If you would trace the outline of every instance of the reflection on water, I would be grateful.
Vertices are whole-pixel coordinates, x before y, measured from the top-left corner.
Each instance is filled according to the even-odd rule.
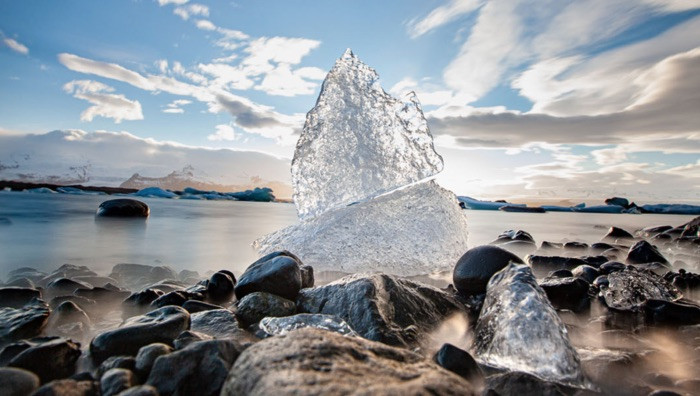
[[[143,199],[151,208],[151,216],[146,220],[95,219],[94,214],[100,203],[111,197],[0,192],[0,278],[4,278],[9,270],[27,266],[50,272],[64,263],[88,266],[99,273],[108,273],[115,264],[124,262],[156,265],[168,265],[177,270],[188,269],[203,272],[225,268],[239,274],[258,257],[251,244],[255,239],[296,222],[295,208],[291,204],[246,202]],[[484,211],[466,211],[469,223],[469,247],[491,242],[501,232],[508,229],[523,229],[529,231],[539,243],[544,240],[556,241],[577,240],[591,243],[599,241],[609,226],[616,225],[632,231],[646,226],[667,224],[675,226],[690,220],[693,216],[556,213],[537,214]]]

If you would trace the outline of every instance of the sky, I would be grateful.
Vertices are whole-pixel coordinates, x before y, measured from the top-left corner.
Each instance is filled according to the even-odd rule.
[[[268,175],[291,157],[306,114],[314,105],[324,76],[347,47],[379,73],[384,90],[398,97],[414,90],[421,102],[439,153],[445,158],[445,170],[437,180],[458,194],[481,198],[598,200],[618,194],[643,202],[700,202],[700,0],[525,0],[249,1],[121,0],[56,2],[0,0],[0,147],[0,171],[19,164],[19,156],[47,156],[61,143],[55,161],[86,161],[129,172],[140,169],[152,178],[187,165],[192,152],[212,170],[223,157],[217,149],[263,152],[271,156],[254,156],[263,168],[267,158],[276,165],[266,168],[267,179],[288,180],[289,174]],[[104,146],[131,153],[105,162]],[[164,166],[161,157],[133,153],[154,153],[166,147],[170,158]],[[58,167],[44,160],[44,168]]]

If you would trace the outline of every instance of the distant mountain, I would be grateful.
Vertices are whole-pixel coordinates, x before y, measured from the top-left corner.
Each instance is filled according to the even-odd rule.
[[[127,180],[120,184],[120,188],[126,188],[141,189],[154,186],[175,191],[181,191],[188,187],[206,191],[232,192],[248,190],[257,187],[267,187],[271,188],[276,196],[285,197],[290,197],[292,193],[291,185],[276,181],[266,181],[261,178],[256,176],[250,177],[249,183],[233,184],[224,184],[213,181],[209,176],[202,172],[197,171],[193,166],[189,165],[178,171],[174,171],[163,177],[146,177],[136,173]]]

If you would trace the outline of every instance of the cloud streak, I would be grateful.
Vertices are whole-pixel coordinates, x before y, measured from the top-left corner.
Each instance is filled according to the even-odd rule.
[[[97,116],[114,119],[115,123],[120,123],[124,120],[141,120],[144,118],[142,112],[141,104],[137,101],[128,99],[123,95],[111,94],[115,90],[111,87],[96,81],[86,80],[74,80],[64,85],[63,88],[66,93],[72,94],[76,98],[88,101],[93,105],[82,112],[80,117],[81,121],[91,122]]]

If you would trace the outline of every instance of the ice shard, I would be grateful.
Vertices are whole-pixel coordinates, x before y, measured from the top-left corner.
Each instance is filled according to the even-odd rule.
[[[297,143],[292,165],[292,180],[294,191],[294,199],[300,219],[308,219],[333,208],[364,200],[435,175],[443,169],[443,161],[434,149],[433,140],[419,102],[414,94],[409,94],[403,101],[393,98],[380,87],[378,73],[363,63],[348,49],[335,64],[325,79],[315,107],[308,113],[302,133]]]
[[[584,378],[577,353],[570,343],[565,326],[549,302],[545,293],[538,285],[529,267],[525,265],[512,263],[492,277],[488,284],[485,301],[475,329],[474,349],[478,358],[488,364],[513,371],[524,371],[546,380],[571,385],[584,385]]]

